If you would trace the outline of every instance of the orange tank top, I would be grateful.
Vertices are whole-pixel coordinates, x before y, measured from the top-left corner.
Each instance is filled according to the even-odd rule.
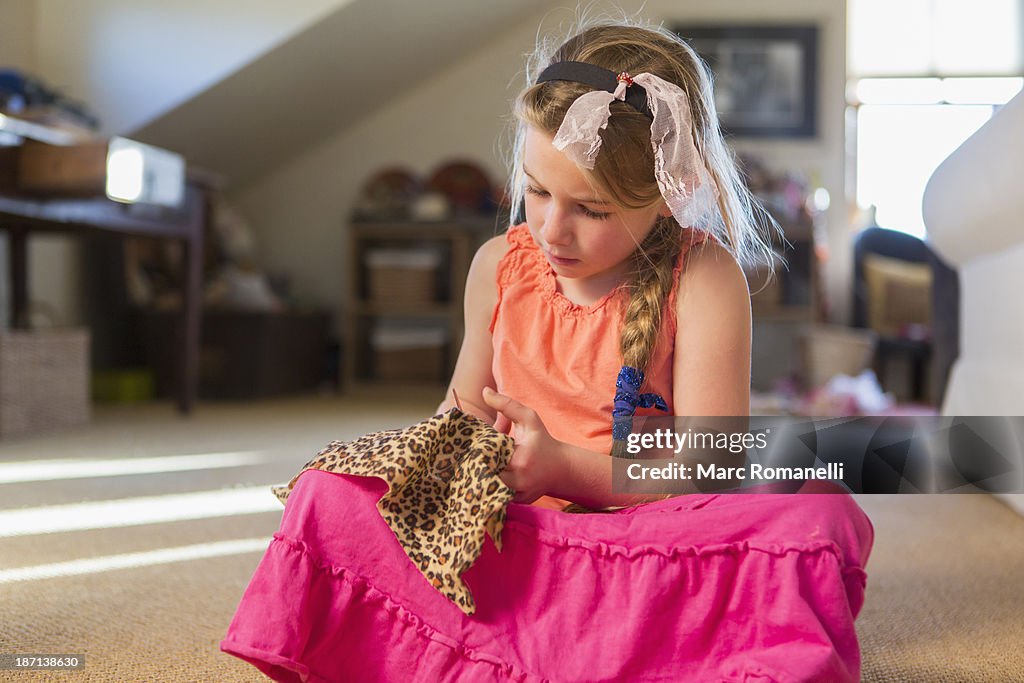
[[[507,234],[509,249],[497,266],[498,295],[490,326],[493,346],[493,375],[498,391],[537,411],[553,438],[596,452],[610,453],[612,441],[612,413],[616,379],[622,366],[619,338],[622,330],[627,293],[622,285],[587,307],[574,303],[558,291],[556,275],[524,224],[511,228]],[[663,309],[662,324],[642,391],[662,395],[672,415],[673,352],[676,329],[675,302],[676,294],[674,286]],[[704,240],[706,234],[690,228],[675,266],[676,283],[688,249]],[[547,497],[536,504],[560,509],[566,502]],[[665,414],[654,408],[637,408],[637,415]]]

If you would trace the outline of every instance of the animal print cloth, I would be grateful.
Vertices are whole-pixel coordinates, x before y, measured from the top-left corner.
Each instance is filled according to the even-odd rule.
[[[515,493],[498,476],[509,462],[513,449],[513,439],[473,416],[453,408],[410,427],[372,433],[348,443],[333,441],[307,464],[287,485],[273,488],[274,493],[284,504],[301,473],[311,469],[384,479],[390,489],[377,502],[377,508],[408,556],[432,585],[467,614],[475,613],[475,601],[460,576],[475,562],[481,551],[486,532],[500,552],[507,505]]]

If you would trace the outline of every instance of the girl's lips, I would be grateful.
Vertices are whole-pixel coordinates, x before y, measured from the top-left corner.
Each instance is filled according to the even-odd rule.
[[[579,262],[579,259],[558,257],[548,252],[545,253],[551,262],[557,265],[566,266],[573,265]]]

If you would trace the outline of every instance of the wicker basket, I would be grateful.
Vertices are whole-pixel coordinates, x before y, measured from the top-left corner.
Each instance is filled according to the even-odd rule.
[[[40,433],[88,422],[90,417],[89,382],[90,337],[88,330],[55,328],[26,331],[15,330],[0,332],[0,437],[21,436]]]
[[[439,298],[438,281],[442,260],[439,253],[433,250],[391,249],[378,249],[369,251],[365,254],[368,282],[368,292],[370,300],[380,303],[394,303],[415,304],[436,302]]]
[[[804,329],[801,336],[802,356],[802,376],[808,388],[817,388],[823,386],[834,376],[840,374],[856,376],[871,365],[873,358],[877,336],[874,331],[829,325],[814,325]]]

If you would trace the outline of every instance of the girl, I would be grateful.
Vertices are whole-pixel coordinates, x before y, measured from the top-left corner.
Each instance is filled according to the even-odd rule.
[[[511,433],[517,446],[502,479],[513,489],[500,554],[489,544],[463,577],[476,599],[477,613],[467,617],[418,576],[373,507],[385,489],[382,481],[309,470],[297,481],[280,530],[257,571],[222,647],[280,680],[573,681],[858,681],[859,653],[853,621],[861,606],[873,529],[848,495],[693,494],[675,497],[612,493],[610,453],[621,451],[632,414],[745,415],[749,406],[750,300],[740,265],[767,248],[719,130],[707,70],[683,40],[658,29],[604,23],[582,30],[552,52],[541,48],[530,66],[527,87],[514,102],[518,129],[512,179],[513,206],[525,205],[525,220],[483,246],[472,263],[465,302],[466,334],[451,384],[465,409]],[[569,505],[611,509],[611,514],[567,514]]]

